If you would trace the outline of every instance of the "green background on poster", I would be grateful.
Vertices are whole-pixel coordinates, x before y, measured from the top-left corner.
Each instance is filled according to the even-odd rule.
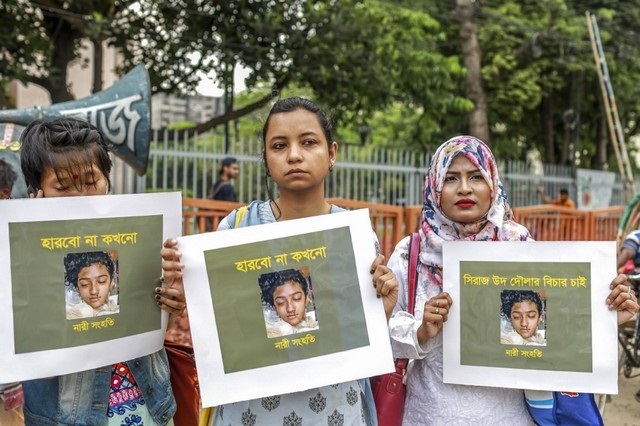
[[[210,285],[225,374],[344,351],[369,345],[369,342],[349,227],[342,227],[333,229],[206,251],[204,255]],[[260,275],[274,271],[308,266],[313,287],[318,326],[317,330],[275,338],[267,338],[258,281]],[[271,266],[245,272],[236,269],[236,262],[269,257]],[[314,259],[302,258],[296,262],[291,253],[315,249],[325,247],[326,257],[318,256]],[[293,345],[293,339],[304,337],[309,333],[315,339],[299,345]],[[284,338],[290,342],[288,348],[277,348],[275,344]],[[275,257],[287,253],[287,264],[277,263]]]
[[[162,215],[118,218],[47,221],[9,224],[9,232],[15,342],[16,354],[84,345],[161,329],[161,313],[154,299],[154,290],[161,272],[161,260],[158,249],[162,246],[163,226]],[[117,251],[119,274],[119,313],[90,318],[66,320],[65,289],[64,285],[65,269],[63,260],[66,253],[76,253],[113,250]],[[57,248],[51,249],[43,247],[42,239],[70,237],[80,236],[78,247]],[[135,242],[119,243],[114,240],[107,242],[102,236],[136,232]],[[74,325],[87,321],[88,329],[84,331],[74,330]],[[84,237],[97,235],[95,246]],[[114,321],[111,326],[104,326],[107,317]],[[91,324],[95,322],[101,322],[100,327]]]
[[[460,261],[460,347],[461,365],[581,372],[592,372],[591,299],[590,263],[542,262],[502,262]],[[500,327],[501,291],[531,290],[541,293],[546,299],[546,313],[545,320],[546,346],[505,345],[500,343]],[[518,276],[537,279],[539,285],[517,284]],[[486,284],[474,285],[464,279],[471,277],[485,277]],[[557,279],[566,279],[566,286],[553,284],[547,279],[545,284],[545,276]],[[584,285],[577,285],[577,277],[584,277]],[[518,349],[518,355],[514,356],[515,350],[509,355],[507,351],[514,348]]]

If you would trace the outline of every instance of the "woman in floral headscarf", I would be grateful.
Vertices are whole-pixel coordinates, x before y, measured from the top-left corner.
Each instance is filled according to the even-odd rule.
[[[433,157],[426,178],[420,237],[420,249],[416,295],[415,316],[407,312],[408,236],[399,242],[387,265],[394,271],[399,283],[398,301],[389,323],[394,357],[414,359],[407,378],[407,390],[403,425],[469,425],[531,425],[533,421],[527,412],[523,390],[449,384],[443,383],[442,374],[443,359],[441,330],[453,302],[449,294],[442,291],[442,241],[462,240],[467,241],[522,241],[531,240],[528,230],[514,221],[493,155],[487,145],[472,136],[457,136],[439,146]],[[635,298],[624,294],[628,289],[625,276],[618,276],[613,282],[610,297],[620,316],[631,316],[638,308]]]

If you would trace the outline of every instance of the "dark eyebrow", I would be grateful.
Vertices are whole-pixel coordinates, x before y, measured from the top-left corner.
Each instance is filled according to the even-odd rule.
[[[301,135],[300,133],[300,137],[313,136],[318,136],[318,134],[312,131],[308,131],[307,132],[303,132]]]
[[[469,173],[481,172],[482,171],[478,168],[476,168],[472,170],[469,170]],[[458,174],[462,173],[459,171],[451,171],[449,168],[446,173]]]
[[[302,133],[297,136],[298,138],[302,138],[310,136],[318,137],[318,134],[312,131],[307,131]],[[274,135],[274,136],[270,138],[270,141],[277,140],[288,139],[288,137],[283,135]]]
[[[97,275],[97,277],[101,277],[106,276],[108,277],[109,275],[110,274],[107,273],[103,274]],[[79,279],[90,279],[87,277],[79,277]]]
[[[293,293],[290,294],[293,295],[300,294],[304,292],[302,291],[297,291]],[[286,298],[286,296],[278,296],[274,299]]]

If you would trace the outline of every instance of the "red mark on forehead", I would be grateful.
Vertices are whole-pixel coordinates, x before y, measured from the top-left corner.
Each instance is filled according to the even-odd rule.
[[[79,177],[79,175],[77,174],[72,174],[72,178],[75,180],[77,180]]]

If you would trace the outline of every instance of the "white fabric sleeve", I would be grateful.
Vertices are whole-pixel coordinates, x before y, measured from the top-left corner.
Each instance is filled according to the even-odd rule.
[[[426,295],[425,290],[421,291],[419,283],[422,277],[418,277],[416,293],[416,316],[406,311],[407,305],[408,281],[408,247],[411,237],[404,237],[397,245],[387,264],[389,268],[393,270],[399,285],[398,294],[398,301],[389,322],[389,328],[394,358],[420,359],[425,357],[431,349],[437,345],[437,337],[430,339],[421,345],[417,338],[417,332],[422,322],[422,316]]]

